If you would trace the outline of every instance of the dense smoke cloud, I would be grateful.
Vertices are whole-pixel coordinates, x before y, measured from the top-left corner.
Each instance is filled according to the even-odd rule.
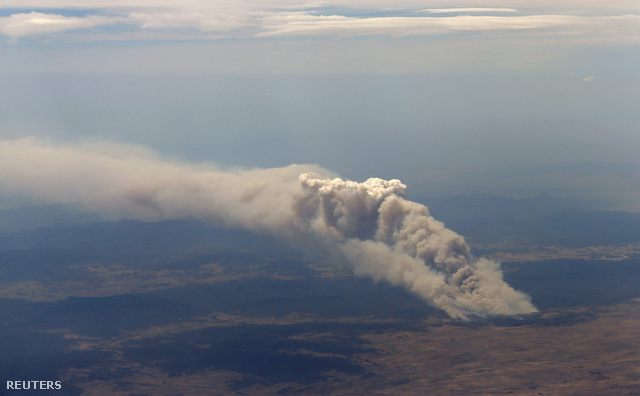
[[[504,283],[498,263],[473,257],[463,237],[450,230],[430,215],[426,206],[406,200],[406,186],[397,180],[369,179],[363,183],[341,180],[327,170],[311,165],[293,165],[281,168],[223,171],[209,165],[198,165],[162,160],[144,148],[106,143],[80,146],[58,146],[31,138],[0,142],[0,193],[31,199],[31,203],[80,202],[92,209],[145,220],[196,217],[220,224],[269,233],[288,240],[305,242],[327,250],[350,264],[356,274],[402,286],[454,317],[525,314],[537,311],[526,296]]]
[[[510,315],[535,312],[528,296],[514,290],[503,281],[499,264],[485,259],[474,259],[463,237],[445,227],[443,223],[433,219],[426,206],[406,200],[406,187],[398,180],[389,181],[372,178],[363,183],[333,179],[315,179],[303,174],[299,178],[301,191],[294,196],[294,217],[298,226],[305,234],[324,237],[345,256],[357,274],[403,286],[453,317],[465,318],[471,315]]]

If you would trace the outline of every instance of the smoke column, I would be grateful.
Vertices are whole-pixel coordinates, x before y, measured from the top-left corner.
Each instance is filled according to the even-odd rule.
[[[319,247],[349,263],[355,274],[404,287],[454,318],[466,319],[472,316],[512,315],[536,312],[528,296],[515,290],[505,283],[498,263],[472,256],[464,238],[434,219],[425,206],[406,199],[406,186],[397,180],[370,179],[362,183],[343,180],[315,165],[293,165],[281,168],[223,171],[211,165],[162,160],[153,153],[141,147],[106,143],[60,146],[33,138],[0,142],[0,192],[6,196],[27,199],[33,204],[79,202],[96,211],[116,213],[124,217],[151,220],[193,217],[228,226],[244,228]]]

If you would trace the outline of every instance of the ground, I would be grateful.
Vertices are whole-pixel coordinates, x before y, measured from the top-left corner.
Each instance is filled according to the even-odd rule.
[[[542,312],[517,318],[480,318],[470,321],[453,320],[402,289],[356,277],[346,269],[324,259],[265,242],[262,236],[235,238],[244,249],[229,242],[191,245],[154,242],[159,237],[139,223],[123,222],[118,225],[101,226],[63,247],[25,246],[0,251],[1,372],[3,380],[61,380],[64,389],[49,394],[81,395],[307,395],[474,395],[497,394],[540,395],[640,395],[640,291],[635,287],[640,279],[640,263],[635,245],[595,247],[580,249],[550,246],[532,247],[476,245],[472,248],[502,260],[506,281],[529,294]],[[133,241],[131,235],[140,235],[136,227],[147,229],[149,244]],[[59,233],[87,230],[84,225]],[[8,394],[29,394],[28,391],[3,391]],[[185,233],[192,226],[181,224]]]

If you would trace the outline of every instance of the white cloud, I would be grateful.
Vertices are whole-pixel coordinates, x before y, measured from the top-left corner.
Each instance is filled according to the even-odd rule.
[[[203,31],[228,31],[234,29],[243,27],[249,24],[246,18],[237,15],[211,14],[197,12],[179,14],[171,13],[132,13],[128,16],[129,20],[140,24],[143,29],[165,29],[188,28],[194,28]]]
[[[584,1],[577,4],[561,0],[553,3],[524,1],[517,4],[486,0],[472,8],[462,1],[452,0],[445,9],[433,1],[403,0],[355,0],[346,5],[335,2],[280,0],[266,2],[219,0],[215,2],[200,0],[112,0],[50,0],[7,0],[0,3],[0,10],[13,8],[26,11],[0,18],[0,33],[15,42],[26,36],[41,41],[90,42],[127,42],[155,41],[164,44],[145,49],[138,45],[130,55],[122,45],[115,56],[77,56],[70,67],[64,58],[57,64],[76,69],[81,65],[104,70],[106,64],[119,69],[145,64],[145,70],[177,67],[213,69],[235,72],[239,70],[328,70],[337,71],[366,69],[403,71],[445,67],[501,65],[532,67],[569,55],[575,48],[600,48],[640,44],[640,8],[624,0],[603,4]],[[165,62],[151,61],[176,51],[190,52],[190,56],[172,56]],[[358,40],[334,40],[335,37],[358,37]],[[109,29],[87,29],[117,23]],[[189,60],[203,58],[197,67]],[[373,15],[377,17],[357,17],[353,15]],[[216,47],[215,56],[207,50]],[[121,61],[131,55],[132,61]]]
[[[617,36],[626,43],[640,41],[637,7],[626,1],[613,2],[610,9],[586,1],[567,9],[569,3],[562,1],[550,4],[528,2],[518,3],[518,9],[498,6],[505,5],[492,0],[486,0],[480,7],[465,7],[462,2],[452,1],[449,8],[423,8],[436,3],[407,0],[397,2],[369,0],[355,1],[348,6],[354,11],[372,12],[381,16],[370,18],[351,17],[352,13],[323,12],[334,6],[347,9],[343,3],[281,0],[266,3],[253,1],[224,1],[210,2],[199,0],[148,0],[79,1],[69,0],[40,1],[30,0],[25,1],[9,0],[2,3],[0,8],[13,8],[31,11],[0,18],[0,33],[13,38],[39,34],[46,34],[116,23],[129,26],[125,29],[115,29],[99,39],[124,40],[157,39],[161,40],[272,37],[295,36],[352,36],[383,35],[398,36],[443,34],[456,32],[509,31],[561,28],[563,35],[605,37]],[[407,12],[427,12],[429,16],[410,17],[384,16],[389,7]],[[67,16],[65,11],[74,9],[90,10],[87,16]],[[77,39],[86,40],[97,38],[83,32]],[[49,10],[56,9],[56,13],[37,12],[45,7]],[[517,17],[506,14],[518,12]],[[452,13],[457,15],[441,16],[446,13]],[[211,36],[210,32],[217,32],[217,36]],[[188,34],[183,29],[193,29]],[[619,14],[627,6],[626,13]]]
[[[620,11],[634,13],[640,11],[640,3],[636,0],[612,0],[604,2],[600,0],[525,0],[515,1],[493,0],[484,0],[480,3],[475,2],[473,8],[469,7],[469,0],[450,0],[446,2],[448,8],[441,8],[444,2],[431,0],[352,0],[348,2],[338,1],[271,0],[267,2],[254,0],[218,0],[214,2],[205,0],[3,0],[0,4],[0,9],[37,10],[68,9],[99,10],[127,9],[150,13],[168,9],[179,10],[185,10],[206,9],[211,7],[235,9],[240,8],[255,10],[294,9],[302,9],[328,7],[348,7],[353,9],[376,10],[395,9],[412,10],[420,10],[424,9],[433,10],[503,10],[516,8],[521,11],[526,10],[537,10],[544,13],[579,13],[583,15],[606,15],[602,11]]]
[[[425,12],[437,14],[440,13],[475,13],[498,12],[519,12],[515,9],[509,8],[440,8],[436,9],[425,9],[416,12]]]
[[[307,14],[294,13],[283,16],[279,15],[266,20],[265,31],[258,36],[316,35],[357,35],[388,34],[397,36],[439,34],[460,31],[501,31],[531,29],[565,26],[584,22],[581,18],[561,15],[539,15],[515,17],[480,16],[459,16],[439,18],[429,17],[390,17],[368,18],[353,18],[341,16],[319,16]]]
[[[122,18],[91,15],[84,17],[68,17],[56,14],[48,14],[37,12],[22,13],[0,18],[0,32],[5,35],[14,38],[37,34],[51,33],[75,29],[90,28],[102,25],[114,24],[122,20]]]

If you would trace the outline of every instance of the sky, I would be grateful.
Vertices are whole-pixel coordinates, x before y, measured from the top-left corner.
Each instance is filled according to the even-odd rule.
[[[264,168],[313,163],[344,177],[360,181],[373,177],[402,179],[411,193],[488,193],[518,197],[544,194],[609,200],[616,209],[640,211],[640,3],[636,1],[423,1],[357,0],[346,2],[318,1],[82,0],[1,0],[0,9],[0,140],[35,137],[59,144],[111,142],[143,146],[170,160],[216,163],[220,167]]]

